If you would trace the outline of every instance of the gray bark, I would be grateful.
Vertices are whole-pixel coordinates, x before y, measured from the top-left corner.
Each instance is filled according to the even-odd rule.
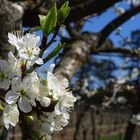
[[[97,45],[98,37],[98,35],[97,34],[85,33],[81,35],[83,37],[79,39],[78,39],[71,43],[66,46],[67,48],[71,48],[62,56],[61,61],[57,66],[55,70],[57,72],[63,77],[63,76],[69,79],[70,80],[74,74],[75,74],[78,69],[87,59],[90,53],[91,47],[93,47],[93,41],[95,46]]]
[[[10,46],[8,42],[8,32],[10,32],[16,29],[18,22],[22,15],[22,11],[20,11],[19,6],[17,4],[13,4],[7,0],[0,0],[0,58],[2,58],[6,59],[7,57],[7,55],[10,50],[13,51],[15,50],[11,47]]]

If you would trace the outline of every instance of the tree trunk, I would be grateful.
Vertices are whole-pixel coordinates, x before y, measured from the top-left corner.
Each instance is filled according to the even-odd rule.
[[[135,125],[130,122],[129,122],[127,127],[125,135],[124,140],[132,140],[135,129],[136,125]]]
[[[14,51],[13,47],[10,47],[9,43],[8,42],[8,32],[10,32],[14,30],[15,30],[18,25],[18,22],[19,20],[22,16],[22,11],[20,11],[18,5],[14,4],[13,4],[7,0],[0,0],[0,58],[6,59],[7,57],[8,52],[10,51]]]
[[[65,49],[69,48],[69,49],[66,53],[65,50],[63,51],[65,52],[61,59],[61,61],[56,67],[55,71],[59,73],[62,77],[65,77],[70,80],[74,74],[75,74],[78,69],[87,59],[90,53],[91,47],[93,47],[93,43],[95,44],[95,48],[96,47],[98,39],[98,35],[97,34],[89,33],[83,33],[81,38],[77,38],[79,39],[73,41],[73,42],[69,44],[64,48]]]

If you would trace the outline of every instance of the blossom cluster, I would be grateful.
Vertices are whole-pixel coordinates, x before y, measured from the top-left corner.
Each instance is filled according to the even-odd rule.
[[[138,125],[140,125],[140,113],[136,114],[133,114],[131,120],[130,118],[131,123]]]
[[[19,32],[15,34],[9,33],[8,36],[9,40],[8,40],[12,47],[15,47],[16,51],[15,55],[11,52],[9,52],[8,59],[7,61],[2,59],[0,61],[0,88],[6,91],[3,97],[4,101],[2,99],[0,103],[3,108],[3,123],[8,130],[10,125],[15,126],[20,120],[22,115],[28,114],[32,115],[32,113],[37,114],[40,124],[40,128],[45,132],[50,135],[52,134],[54,130],[56,131],[60,130],[68,124],[69,116],[69,112],[73,106],[76,99],[72,94],[72,92],[68,89],[69,83],[66,78],[60,78],[59,74],[54,74],[53,69],[55,65],[53,64],[46,70],[42,69],[38,70],[34,69],[34,65],[43,65],[43,60],[40,55],[41,51],[39,47],[40,38],[33,34],[28,33],[25,35]]]
[[[126,0],[127,3],[128,1],[128,3],[133,5],[134,6],[138,6],[140,4],[140,0]]]

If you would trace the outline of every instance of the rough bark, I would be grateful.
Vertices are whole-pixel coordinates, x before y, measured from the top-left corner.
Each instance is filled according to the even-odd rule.
[[[0,0],[0,58],[5,58],[3,59],[7,58],[7,55],[10,50],[13,51],[14,51],[12,47],[10,47],[10,46],[7,40],[8,40],[8,32],[10,32],[14,30],[15,30],[16,27],[18,23],[18,21],[21,17],[22,16],[22,12],[17,8],[18,6],[14,4],[13,4],[7,0]]]
[[[55,70],[55,71],[59,73],[63,76],[69,79],[69,81],[78,69],[87,59],[90,53],[91,47],[91,43],[92,45],[94,41],[95,47],[98,40],[98,35],[96,34],[89,33],[85,33],[83,34],[81,39],[73,40],[75,41],[67,45],[68,46],[66,47],[71,49],[68,51],[62,56],[61,61],[57,66]]]

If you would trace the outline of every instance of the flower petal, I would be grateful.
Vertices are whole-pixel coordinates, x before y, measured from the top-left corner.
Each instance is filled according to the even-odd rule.
[[[15,78],[13,79],[12,80],[12,88],[14,91],[18,91],[20,89],[21,85],[21,79],[19,78]]]
[[[16,46],[17,44],[17,38],[14,34],[10,33],[8,33],[8,42],[12,45]]]
[[[48,97],[42,97],[40,100],[40,104],[44,107],[48,107],[49,106],[51,101],[50,100]]]
[[[10,68],[8,62],[6,61],[1,59],[0,62],[0,72],[4,72],[5,73],[9,72]]]
[[[32,109],[32,105],[31,107],[30,101],[27,97],[23,97],[19,99],[21,100],[18,101],[18,103],[20,110],[26,113],[30,112]]]
[[[9,91],[8,91],[5,97],[6,102],[9,104],[15,104],[17,101],[19,97],[19,96],[16,92],[16,91],[11,90]]]
[[[5,80],[0,80],[0,88],[3,89],[7,90],[9,88],[11,81],[8,79],[3,79]]]
[[[42,59],[40,58],[39,58],[34,62],[39,65],[40,65],[44,63]]]
[[[5,127],[8,129],[9,129],[9,124],[12,124],[10,125],[15,126],[19,120],[19,111],[16,104],[14,105],[6,105],[4,109],[3,115],[3,119]]]
[[[52,134],[54,129],[53,128],[53,127],[50,123],[46,122],[44,123],[42,123],[42,130],[48,134],[49,135],[51,135]]]

